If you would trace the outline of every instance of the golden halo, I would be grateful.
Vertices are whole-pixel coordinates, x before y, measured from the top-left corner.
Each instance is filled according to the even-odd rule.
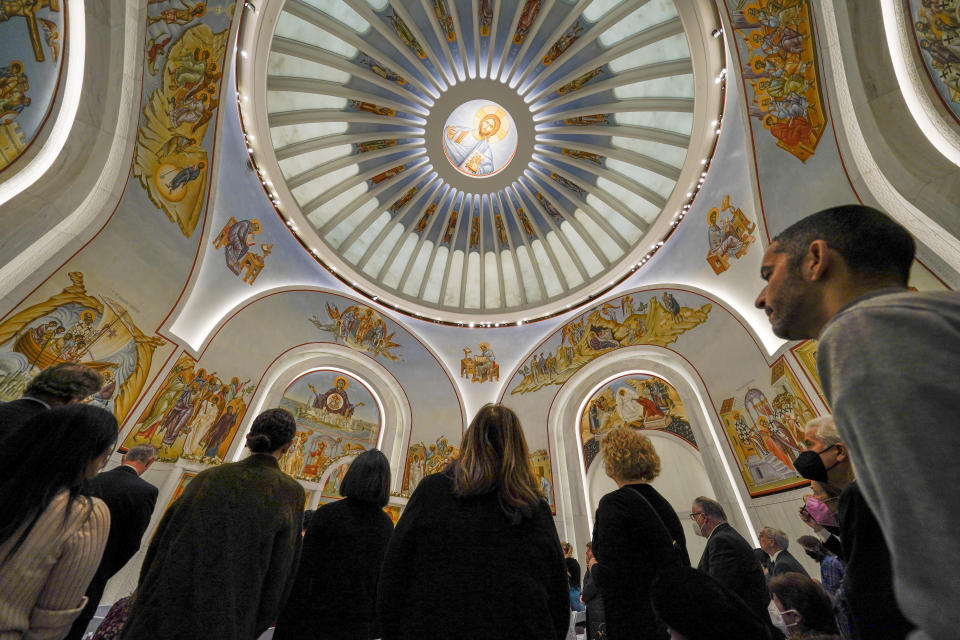
[[[496,133],[490,137],[490,144],[495,143],[504,139],[509,131],[509,117],[506,111],[502,108],[494,104],[489,104],[476,111],[473,124],[474,130],[477,131],[482,120],[488,115],[494,115],[499,120],[500,125]],[[480,138],[475,134],[478,139]]]
[[[334,380],[334,385],[336,388],[336,384],[340,381],[343,381],[344,385],[344,390],[348,389],[349,383],[349,382],[345,377],[341,376],[337,376]]]

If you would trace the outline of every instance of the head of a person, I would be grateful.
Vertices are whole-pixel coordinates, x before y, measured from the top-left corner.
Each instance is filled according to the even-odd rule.
[[[723,508],[718,501],[704,496],[700,496],[693,501],[690,516],[699,535],[708,537],[717,526],[727,521]]]
[[[603,457],[605,473],[618,484],[645,482],[651,481],[659,475],[661,468],[660,459],[649,438],[636,429],[621,427],[617,427],[604,434],[600,444],[600,451]]]
[[[573,557],[573,545],[566,541],[562,541],[561,546],[565,557]]]
[[[820,540],[814,536],[808,535],[804,535],[797,539],[797,540],[806,555],[815,561],[819,563],[828,555],[828,552]]]
[[[501,508],[512,523],[519,523],[523,518],[531,516],[536,505],[544,499],[540,487],[529,462],[528,449],[519,419],[512,410],[500,404],[488,404],[480,409],[463,436],[460,455],[451,467],[456,495],[464,497],[497,491]]]
[[[766,312],[776,336],[790,340],[816,338],[839,307],[856,297],[872,290],[894,287],[906,287],[915,252],[915,242],[906,229],[878,210],[864,205],[845,205],[822,210],[796,222],[774,238],[762,259],[761,276],[767,283],[755,301],[755,305]]]
[[[7,540],[20,525],[42,511],[59,492],[67,490],[72,501],[79,493],[83,482],[95,476],[105,465],[117,440],[118,424],[113,414],[99,407],[75,403],[40,412],[7,436],[0,451],[0,513],[4,514],[0,528],[0,543]]]
[[[351,464],[342,481],[340,492],[344,497],[374,504],[381,508],[386,505],[389,499],[390,469],[388,460],[379,449],[371,449],[360,454]]]
[[[760,530],[758,537],[760,546],[768,555],[772,555],[780,551],[788,550],[789,541],[785,533],[778,529],[771,527],[765,527]]]
[[[767,640],[772,637],[769,626],[755,616],[741,598],[706,573],[690,567],[678,567],[661,572],[651,586],[651,603],[659,619],[670,628],[673,640],[715,640],[719,638],[735,638],[739,640]]]
[[[593,559],[594,555],[592,549],[592,541],[588,541],[585,546],[586,548],[585,552],[585,556],[589,562],[592,557]]]
[[[246,445],[253,453],[268,454],[281,454],[288,449],[296,433],[296,423],[292,414],[285,409],[273,408],[263,412],[254,419],[252,427],[246,437]]]
[[[129,449],[120,462],[135,467],[140,475],[155,462],[158,454],[157,450],[153,445],[147,444],[137,444]]]
[[[820,483],[827,483],[840,488],[845,487],[854,478],[854,472],[848,449],[842,440],[832,416],[824,416],[809,421],[805,428],[804,443],[805,451],[798,456],[794,463],[795,468],[802,477]]]
[[[821,586],[808,577],[799,573],[789,572],[772,579],[768,585],[775,604],[780,612],[784,622],[790,632],[796,631],[829,634],[837,634],[837,629],[830,599]]]
[[[24,395],[44,401],[52,407],[80,401],[95,393],[101,389],[103,382],[101,375],[89,367],[74,363],[62,363],[45,369],[32,379],[24,391]]]
[[[489,137],[495,135],[498,131],[500,127],[500,120],[495,114],[488,114],[482,118],[478,126],[478,132],[481,137]]]

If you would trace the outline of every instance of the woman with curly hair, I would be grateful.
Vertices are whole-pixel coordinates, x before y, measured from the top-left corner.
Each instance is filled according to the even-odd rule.
[[[659,640],[667,638],[667,628],[658,621],[651,604],[650,593],[652,582],[662,569],[690,565],[681,524],[672,506],[649,484],[660,473],[660,460],[650,440],[638,430],[620,427],[603,433],[600,448],[606,474],[617,483],[619,488],[603,497],[598,506],[595,518],[592,547],[594,555],[589,564],[591,574],[602,595],[605,608],[607,637],[611,640]]]
[[[514,640],[565,639],[571,619],[565,563],[552,515],[529,463],[527,448],[517,414],[504,406],[490,404],[480,410],[463,437],[460,457],[444,471],[423,478],[406,506],[388,546],[380,578],[378,608],[384,640],[438,638],[510,638]]]

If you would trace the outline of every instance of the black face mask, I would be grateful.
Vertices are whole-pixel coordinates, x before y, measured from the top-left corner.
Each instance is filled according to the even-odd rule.
[[[805,553],[812,559],[819,563],[824,559],[825,555],[822,553],[812,550],[804,549]]]
[[[823,453],[837,445],[832,445],[820,452],[810,451],[803,451],[794,461],[794,466],[799,475],[806,479],[824,483],[828,482],[828,471],[839,463],[836,462],[828,468],[824,464],[821,457]]]

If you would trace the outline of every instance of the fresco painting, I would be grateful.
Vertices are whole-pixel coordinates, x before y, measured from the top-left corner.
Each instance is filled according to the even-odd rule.
[[[960,0],[940,0],[933,2],[926,0],[909,0],[911,14],[916,42],[922,56],[926,70],[941,97],[956,119],[960,122]]]
[[[761,383],[747,385],[734,396],[723,400],[719,410],[728,440],[737,459],[741,475],[749,493],[753,497],[790,489],[807,483],[796,472],[792,462],[803,450],[805,424],[816,416],[809,401],[782,356],[771,367],[771,381],[768,386]]]
[[[814,154],[826,127],[827,117],[819,74],[809,0],[752,0],[733,12],[732,21],[737,34],[737,44],[740,50],[743,78],[749,84],[748,101],[750,112],[777,141],[777,146],[804,162]]]
[[[274,244],[261,243],[259,249],[259,255],[254,248],[256,244],[255,236],[261,232],[262,228],[260,221],[256,219],[243,220],[237,221],[232,215],[213,242],[213,246],[218,249],[224,248],[224,256],[227,268],[236,276],[241,278],[243,282],[252,285],[263,270],[266,258],[272,251]]]
[[[197,474],[194,472],[184,472],[181,476],[179,481],[164,511],[166,511],[183,493],[186,488]]]
[[[706,259],[717,276],[730,268],[730,259],[739,259],[744,255],[755,240],[755,236],[751,235],[755,230],[757,223],[749,221],[740,208],[731,204],[729,195],[725,195],[719,207],[712,207],[707,214],[708,234],[708,248]]]
[[[556,498],[554,490],[554,480],[548,451],[544,448],[539,448],[529,453],[529,461],[534,474],[538,481],[542,493],[553,514],[556,515]]]
[[[403,505],[388,504],[382,509],[390,518],[395,527],[396,526],[402,513],[403,509]]]
[[[496,174],[508,165],[515,155],[518,144],[518,133],[511,115],[501,105],[487,100],[479,99],[465,102],[451,112],[444,124],[443,148],[446,158],[457,171],[470,177],[483,177]]]
[[[359,379],[339,371],[323,370],[311,372],[297,379],[285,390],[279,406],[291,412],[296,418],[297,430],[292,447],[280,458],[280,468],[292,477],[317,483],[335,461],[376,447],[382,421],[377,402],[372,393]]]
[[[90,401],[112,412],[122,424],[146,382],[156,350],[168,343],[164,339],[144,335],[117,293],[92,295],[87,291],[82,272],[69,272],[71,284],[47,299],[27,307],[0,322],[0,400],[7,401],[19,397],[31,379],[44,368],[61,363],[78,362],[97,370],[104,378],[104,387]]]
[[[410,445],[408,449],[404,476],[399,494],[402,497],[409,497],[423,478],[428,475],[440,472],[452,461],[458,457],[460,449],[450,444],[447,436],[441,436],[428,445],[421,441]]]
[[[254,387],[249,380],[242,381],[234,376],[228,381],[215,371],[207,372],[205,368],[197,367],[197,361],[185,352],[178,359],[163,380],[153,398],[145,407],[133,429],[128,434],[123,446],[129,448],[138,444],[148,443],[157,447],[159,461],[173,462],[181,458],[208,464],[217,464],[223,462],[246,412]]]
[[[133,173],[155,206],[165,213],[169,220],[177,225],[184,236],[191,237],[198,224],[204,203],[210,166],[208,149],[201,144],[219,105],[223,65],[229,29],[216,33],[205,23],[193,25],[175,37],[173,27],[187,25],[206,12],[206,4],[201,2],[183,9],[166,9],[148,18],[148,24],[161,23],[171,31],[168,36],[154,35],[148,43],[148,64],[151,68],[159,66],[156,59],[164,52],[161,43],[172,37],[160,75],[159,86],[151,92],[149,100],[144,106],[138,133]]]
[[[661,378],[650,375],[631,375],[619,378],[603,386],[591,395],[580,418],[580,434],[585,467],[588,471],[599,450],[599,442],[605,432],[618,427],[626,427],[638,429],[653,429],[672,433],[698,449],[697,443],[681,399],[674,387]]]
[[[62,67],[62,52],[66,30],[66,16],[60,0],[19,0],[15,2],[0,2],[0,173],[24,152],[40,131],[55,101]]]
[[[496,361],[494,352],[488,342],[480,342],[475,353],[468,347],[462,347],[465,356],[461,361],[460,377],[465,379],[469,379],[473,382],[499,381],[499,366]]]
[[[369,307],[357,304],[348,306],[341,311],[336,304],[326,303],[327,320],[323,320],[317,314],[308,319],[317,329],[326,334],[332,334],[336,342],[344,344],[359,351],[367,353],[374,357],[382,356],[386,359],[394,361],[403,361],[399,353],[402,348],[400,344],[393,342],[396,331],[388,332],[387,324],[379,313]]]
[[[825,397],[817,368],[817,348],[818,342],[814,340],[807,340],[791,348],[802,368],[805,374],[813,385],[820,398],[825,402]]]
[[[606,302],[588,311],[562,327],[559,344],[553,349],[545,347],[520,367],[518,381],[511,389],[510,394],[523,394],[537,391],[550,385],[561,385],[583,366],[597,357],[618,348],[643,344],[665,346],[676,341],[680,335],[706,322],[713,305],[708,303],[697,308],[683,307],[671,292],[664,290],[659,298],[655,293],[645,302],[629,294]]]

